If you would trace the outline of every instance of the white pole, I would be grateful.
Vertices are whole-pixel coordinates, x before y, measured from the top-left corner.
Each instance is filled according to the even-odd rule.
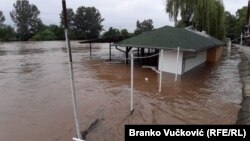
[[[68,37],[68,28],[67,17],[66,4],[66,0],[62,0],[62,4],[64,17],[65,31],[65,36],[67,49],[68,53],[69,61],[69,67],[71,83],[71,91],[73,107],[75,121],[77,133],[78,138],[81,139],[82,139],[82,136],[80,130],[80,126],[78,116],[76,101],[75,87],[74,84],[74,76],[72,60],[71,48],[70,41]]]
[[[133,105],[133,101],[134,91],[133,93],[134,85],[134,56],[132,52],[131,54],[131,112],[134,110]]]
[[[86,141],[84,140],[73,137],[72,140],[75,141]]]
[[[163,70],[162,66],[163,68],[162,64],[164,64],[162,62],[163,58],[162,60],[163,56],[163,50],[162,48],[160,55],[160,61],[159,65],[160,73],[159,86],[159,92],[161,92],[162,88],[162,68]]]
[[[177,59],[176,64],[176,70],[175,83],[177,81],[178,77],[178,73],[179,59],[179,52],[180,48],[178,46],[177,54],[177,58],[176,61]]]
[[[74,78],[73,69],[72,62],[70,62],[69,65],[70,72],[71,84],[71,89],[72,95],[73,107],[75,122],[76,125],[77,135],[79,139],[82,139],[82,136],[80,130],[80,126],[78,116],[79,118],[78,113],[76,101],[76,95],[75,91]]]

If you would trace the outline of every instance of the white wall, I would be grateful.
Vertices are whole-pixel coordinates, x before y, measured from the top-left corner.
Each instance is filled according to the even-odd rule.
[[[198,52],[196,56],[197,57],[192,58],[188,58],[183,60],[185,62],[183,62],[184,64],[183,65],[184,69],[183,67],[184,72],[186,72],[203,63],[206,62],[207,52],[208,51],[204,51],[202,52]]]
[[[163,57],[162,56],[162,61],[161,63],[161,58],[160,60],[162,54],[160,54],[159,59],[159,70],[161,70],[165,72],[176,74],[177,68],[177,52],[175,51],[167,52],[169,51],[164,50]],[[178,70],[178,74],[181,75],[182,73],[182,64],[183,56],[183,52],[180,51],[179,57]]]

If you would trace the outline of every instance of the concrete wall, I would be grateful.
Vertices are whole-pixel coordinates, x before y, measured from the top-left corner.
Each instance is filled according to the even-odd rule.
[[[178,52],[174,51],[169,52],[165,50],[163,54],[162,61],[161,63],[160,58],[162,54],[160,54],[159,59],[159,70],[163,70],[162,71],[175,74],[177,70],[177,53]],[[181,75],[182,73],[182,64],[183,56],[183,52],[180,52],[179,57],[178,70],[178,74]]]
[[[186,72],[194,68],[199,65],[204,63],[205,62],[206,62],[207,55],[207,51],[201,51],[203,52],[199,52],[193,57],[183,59],[183,71]]]

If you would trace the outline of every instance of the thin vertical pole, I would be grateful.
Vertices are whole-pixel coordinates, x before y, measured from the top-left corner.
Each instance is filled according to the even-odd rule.
[[[131,54],[131,103],[130,107],[131,113],[134,109],[133,104],[133,102],[134,98],[133,100],[134,93],[133,88],[134,90],[134,56],[132,52]]]
[[[90,59],[92,56],[92,43],[90,43]]]
[[[178,73],[179,59],[179,52],[180,48],[178,46],[177,54],[177,58],[176,61],[177,59],[176,64],[176,70],[175,83],[177,81],[178,77]]]
[[[111,62],[111,43],[109,43],[109,59]]]
[[[68,27],[67,16],[66,5],[66,1],[64,0],[62,0],[62,4],[64,17],[65,35],[66,43],[68,53],[69,61],[70,78],[71,80],[71,87],[72,99],[74,115],[76,127],[77,133],[79,139],[82,139],[82,136],[80,130],[80,126],[79,122],[77,109],[76,102],[76,98],[74,82],[74,77],[73,70],[72,57],[71,50],[70,41],[68,37]]]
[[[163,56],[163,50],[162,48],[160,55],[160,64],[159,62],[160,67],[159,65],[160,73],[159,86],[159,92],[161,92],[162,88],[162,71],[163,67],[162,69],[163,65],[162,66],[163,63],[162,62],[163,58],[162,60]]]

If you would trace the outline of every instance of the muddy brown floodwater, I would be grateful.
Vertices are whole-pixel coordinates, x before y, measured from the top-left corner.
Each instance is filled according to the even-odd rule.
[[[81,128],[83,130],[87,129],[97,118],[100,121],[91,129],[87,135],[87,140],[100,141],[115,141],[124,140],[124,124],[235,124],[242,98],[241,93],[241,85],[237,66],[240,61],[239,56],[235,55],[230,58],[225,57],[219,62],[215,64],[205,64],[191,71],[180,78],[176,84],[174,81],[174,75],[163,73],[163,88],[162,93],[158,93],[158,81],[159,77],[157,73],[149,69],[144,69],[139,66],[135,67],[135,112],[130,117],[130,66],[124,64],[124,55],[113,48],[112,53],[113,62],[108,61],[108,44],[95,44],[94,46],[92,59],[89,58],[89,53],[88,46],[81,45],[76,42],[72,42],[73,52],[75,80]],[[73,115],[72,106],[66,48],[64,42],[15,42],[11,43],[0,43],[0,140],[5,141],[9,140],[14,141],[69,141],[76,134]],[[146,76],[149,81],[144,81]]]

